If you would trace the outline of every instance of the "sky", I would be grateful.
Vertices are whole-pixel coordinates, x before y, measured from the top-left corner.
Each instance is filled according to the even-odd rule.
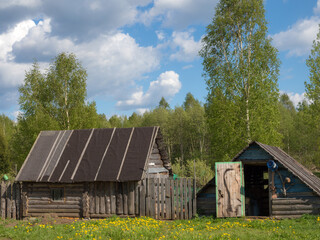
[[[205,102],[207,94],[201,59],[198,54],[201,47],[201,39],[206,33],[206,27],[212,20],[218,0],[67,0],[0,0],[0,111],[14,120],[19,112],[18,98],[19,99],[18,87],[24,83],[25,72],[31,70],[32,64],[36,59],[44,71],[58,54],[62,52],[74,53],[88,72],[87,85],[88,101],[96,101],[98,113],[104,113],[108,118],[114,115],[130,115],[134,112],[141,113],[155,108],[163,96],[173,108],[182,104],[187,93],[191,92],[197,100]],[[320,18],[320,0],[264,0],[268,25],[268,34],[273,44],[279,51],[279,57],[281,61],[280,74],[278,82],[281,93],[287,93],[295,105],[303,99],[305,90],[304,82],[308,80],[309,73],[305,63],[319,28]]]

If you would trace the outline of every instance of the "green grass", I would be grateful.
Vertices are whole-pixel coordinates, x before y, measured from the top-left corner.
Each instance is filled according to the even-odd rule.
[[[99,220],[79,220],[69,224],[43,224],[39,218],[32,221],[24,221],[0,220],[0,239],[32,239],[34,240],[43,239],[47,240],[52,239],[251,239],[320,239],[320,216],[303,216],[302,218],[281,220],[265,219],[252,220],[243,218],[215,219],[213,218],[196,218],[192,220],[166,221],[160,221],[149,218],[120,218],[116,217]]]

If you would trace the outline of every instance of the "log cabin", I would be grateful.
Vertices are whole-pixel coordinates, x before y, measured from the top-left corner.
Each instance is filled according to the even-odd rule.
[[[141,180],[153,178],[168,178],[172,173],[171,166],[159,127],[143,127],[139,128],[115,128],[76,130],[53,131],[44,131],[40,133],[19,172],[15,180],[21,184],[21,207],[22,217],[36,217],[51,214],[58,217],[93,218],[107,217],[112,215],[131,216],[139,215],[138,185]]]
[[[305,167],[278,147],[266,145],[259,142],[253,141],[232,159],[232,162],[226,163],[216,163],[215,169],[216,173],[214,178],[209,181],[197,194],[197,208],[198,214],[211,216],[222,217],[257,216],[266,216],[278,218],[290,218],[299,217],[304,214],[320,214],[320,179]]]

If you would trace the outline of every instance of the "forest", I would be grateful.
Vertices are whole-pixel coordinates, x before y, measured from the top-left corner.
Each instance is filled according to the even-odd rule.
[[[107,117],[108,113],[98,114],[94,101],[88,102],[86,86],[87,72],[73,53],[61,53],[55,57],[47,70],[43,71],[37,62],[26,72],[24,82],[19,88],[19,104],[21,112],[15,122],[4,114],[0,115],[0,172],[14,176],[21,166],[41,130],[53,130],[122,127],[160,126],[175,173],[182,177],[190,177],[196,175],[198,186],[204,185],[213,175],[213,164],[218,161],[229,161],[251,141],[258,141],[267,144],[278,146],[314,172],[320,172],[320,34],[318,34],[306,63],[309,69],[309,78],[304,79],[306,96],[304,101],[295,106],[286,93],[279,94],[278,79],[280,63],[277,49],[272,46],[272,40],[268,36],[263,1],[233,1],[221,0],[216,8],[212,23],[208,25],[206,36],[202,39],[203,46],[199,53],[203,60],[203,79],[195,79],[195,81],[206,81],[208,93],[204,103],[195,98],[189,92],[180,106],[170,106],[167,99],[162,98],[157,106],[142,114],[118,115]]]

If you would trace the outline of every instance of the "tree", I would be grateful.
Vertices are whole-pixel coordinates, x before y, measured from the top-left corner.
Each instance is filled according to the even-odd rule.
[[[263,0],[221,0],[217,6],[212,22],[207,28],[207,33],[203,40],[203,47],[199,53],[203,58],[204,75],[209,93],[207,97],[206,112],[214,148],[212,149],[215,158],[223,158],[225,153],[232,156],[251,140],[258,140],[268,144],[280,145],[281,136],[278,132],[279,121],[278,96],[278,88],[277,79],[280,65],[277,55],[277,51],[271,44],[271,40],[267,35],[267,26],[264,14]]]
[[[162,97],[159,103],[159,107],[158,105],[159,108],[170,109],[170,105],[168,103],[165,99],[166,98]]]
[[[85,70],[74,54],[60,53],[50,65],[49,69],[44,73],[41,72],[39,64],[35,62],[30,70],[26,72],[24,83],[19,89],[20,96],[19,102],[22,113],[18,118],[17,132],[12,140],[13,150],[16,157],[15,160],[19,165],[23,162],[34,141],[41,130],[54,130],[77,129],[99,127],[101,123],[101,117],[97,114],[95,102],[88,102],[86,99],[87,94],[86,87],[86,82],[87,74]]]

